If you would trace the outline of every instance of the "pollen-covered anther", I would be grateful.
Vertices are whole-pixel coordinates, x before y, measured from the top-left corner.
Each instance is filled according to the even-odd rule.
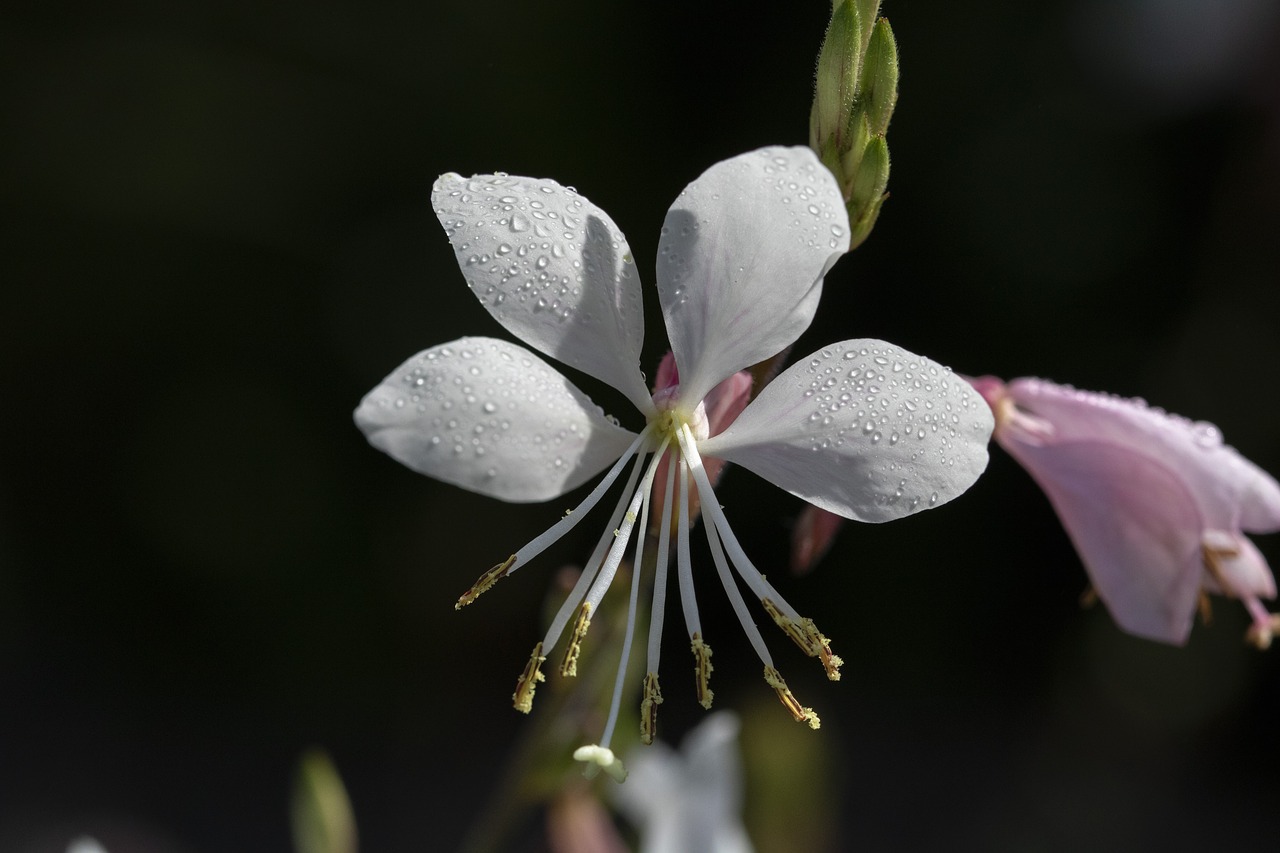
[[[1268,618],[1255,621],[1246,632],[1246,641],[1260,650],[1267,650],[1271,645],[1276,634],[1280,632],[1280,614],[1271,614]]]
[[[819,657],[830,681],[840,681],[839,667],[843,664],[843,660],[832,652],[829,640],[817,628],[812,619],[802,617],[798,622],[784,614],[771,599],[764,597],[761,601],[765,609],[778,626],[794,641],[796,645],[810,657]]]
[[[764,677],[766,681],[775,691],[783,705],[790,711],[794,719],[798,722],[806,722],[812,730],[820,729],[820,720],[812,708],[802,706],[792,693],[776,669],[767,665],[764,669]]]
[[[843,664],[842,658],[832,652],[829,640],[817,628],[812,619],[802,618],[800,625],[808,638],[813,648],[817,649],[817,654],[823,665],[829,680],[834,681],[840,680],[841,676],[839,669]]]
[[[516,710],[526,714],[530,713],[537,683],[546,680],[539,667],[546,659],[542,652],[542,642],[538,642],[535,646],[528,662],[518,680],[513,697],[513,705]]]
[[[771,599],[764,597],[761,601],[766,611],[774,621],[795,643],[800,649],[810,656],[816,656],[819,652],[813,646],[809,637],[796,622],[784,614]]]
[[[577,664],[581,649],[581,644],[591,623],[592,604],[588,601],[583,603],[580,609],[571,638],[566,648],[560,667],[560,674],[565,677],[573,677],[577,675]]]
[[[712,651],[696,631],[692,636],[692,650],[696,660],[695,672],[696,676],[696,694],[699,704],[705,709],[710,710],[714,694],[709,685],[710,676],[714,668],[711,663]]]
[[[648,672],[644,681],[644,694],[640,709],[641,742],[646,745],[651,745],[656,734],[657,706],[663,702],[659,686],[657,673]]]
[[[455,610],[459,610],[463,607],[471,603],[509,573],[516,561],[516,555],[513,554],[504,562],[494,566],[487,571],[473,584],[471,588],[460,597],[455,605]]]

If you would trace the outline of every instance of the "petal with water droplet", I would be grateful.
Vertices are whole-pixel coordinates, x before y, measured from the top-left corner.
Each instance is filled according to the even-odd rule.
[[[696,404],[715,384],[737,371],[771,357],[793,342],[809,325],[821,294],[822,277],[848,248],[848,218],[835,179],[807,147],[759,149],[714,165],[685,189],[668,212],[659,242],[657,282],[667,328],[681,376],[683,397]]]
[[[432,205],[449,238],[469,287],[500,324],[534,348],[618,388],[643,411],[651,410],[650,398],[638,365],[643,336],[643,313],[639,279],[626,240],[609,216],[578,193],[551,180],[502,175],[479,175],[469,178],[449,173],[438,178],[432,193]]]
[[[529,351],[499,339],[465,338],[420,352],[399,366],[362,400],[353,417],[372,445],[416,471],[473,491],[512,502],[542,501],[559,495],[590,479],[620,455],[635,435],[609,421],[602,411],[560,373]]]
[[[699,444],[704,453],[728,459],[821,508],[856,521],[883,522],[943,504],[967,490],[986,467],[993,420],[990,409],[980,396],[965,382],[937,363],[879,340],[851,340],[829,346],[796,363],[767,385],[726,431]]]

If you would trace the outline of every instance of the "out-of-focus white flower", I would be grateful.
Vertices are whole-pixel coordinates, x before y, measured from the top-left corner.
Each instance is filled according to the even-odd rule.
[[[721,711],[710,715],[686,736],[678,752],[659,742],[647,748],[633,750],[627,759],[631,769],[629,784],[615,788],[615,802],[619,810],[640,831],[640,853],[750,853],[753,849],[741,819],[743,792],[741,764],[737,746],[739,723],[734,713]]]
[[[75,839],[68,845],[66,853],[107,853],[106,848],[99,843],[96,839],[88,836],[82,836]]]

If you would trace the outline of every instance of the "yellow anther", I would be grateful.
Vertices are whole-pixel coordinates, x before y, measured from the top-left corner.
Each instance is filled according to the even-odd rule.
[[[489,589],[499,580],[507,575],[516,562],[516,555],[511,555],[507,560],[500,564],[494,566],[487,571],[473,584],[471,588],[460,597],[454,606],[457,611],[471,603],[483,593]]]
[[[644,697],[641,704],[640,711],[641,741],[646,745],[652,744],[656,731],[657,706],[663,702],[656,673],[648,672],[644,681]]]
[[[1246,632],[1245,641],[1260,650],[1266,650],[1270,647],[1275,636],[1280,630],[1280,614],[1270,614],[1268,619],[1261,621],[1255,621]]]
[[[809,656],[815,656],[818,652],[813,647],[810,639],[800,627],[791,619],[780,611],[771,599],[766,597],[761,599],[763,605],[767,612],[779,627]]]
[[[800,624],[823,665],[829,680],[834,681],[840,680],[841,674],[838,669],[843,663],[842,658],[832,652],[829,640],[817,628],[812,619],[803,618]]]
[[[537,683],[546,680],[540,670],[541,663],[546,659],[542,652],[542,643],[538,642],[535,646],[528,662],[518,680],[513,697],[513,705],[516,710],[526,714],[530,713]]]
[[[710,660],[712,656],[712,650],[701,638],[700,634],[696,632],[692,635],[692,650],[696,659],[696,694],[699,704],[705,709],[710,709],[714,695],[709,686],[710,676],[714,668]]]
[[[812,619],[802,618],[798,623],[783,613],[772,600],[766,597],[761,599],[763,606],[775,622],[808,656],[820,658],[829,679],[833,681],[840,680],[839,667],[843,664],[843,660],[832,652],[829,641],[817,628]]]
[[[810,728],[816,730],[820,728],[820,720],[812,708],[802,706],[792,693],[776,669],[767,665],[764,669],[764,677],[766,681],[775,691],[783,705],[790,711],[794,719],[798,722],[806,722]]]
[[[577,675],[577,664],[580,653],[582,641],[590,625],[590,618],[592,607],[590,602],[583,602],[570,640],[566,648],[560,667],[560,674],[565,677],[573,677]]]

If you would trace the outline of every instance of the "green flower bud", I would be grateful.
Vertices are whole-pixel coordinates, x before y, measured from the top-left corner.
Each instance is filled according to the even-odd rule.
[[[861,106],[867,117],[870,134],[884,136],[897,99],[898,65],[896,45],[888,20],[881,17],[875,24],[865,52],[859,87]]]
[[[879,18],[879,11],[882,0],[855,0],[857,7],[858,19],[860,23],[860,42],[863,47],[864,53],[874,25]],[[846,0],[833,0],[837,4]]]
[[[884,200],[888,196],[885,192],[889,175],[890,163],[888,148],[883,136],[873,136],[865,148],[853,177],[851,191],[847,206],[851,227],[851,249],[862,242],[871,231]]]
[[[835,8],[819,55],[815,84],[815,94],[811,118],[811,145],[821,157],[824,147],[833,146],[838,150],[845,130],[848,126],[857,91],[857,83],[861,66],[862,42],[858,11],[851,0],[846,0]]]
[[[813,107],[810,120],[810,145],[835,176],[846,202],[853,230],[851,248],[861,242],[871,230],[884,199],[889,169],[889,154],[884,138],[896,103],[899,71],[896,44],[888,20],[878,17],[880,0],[833,0],[833,12],[818,60]]]

